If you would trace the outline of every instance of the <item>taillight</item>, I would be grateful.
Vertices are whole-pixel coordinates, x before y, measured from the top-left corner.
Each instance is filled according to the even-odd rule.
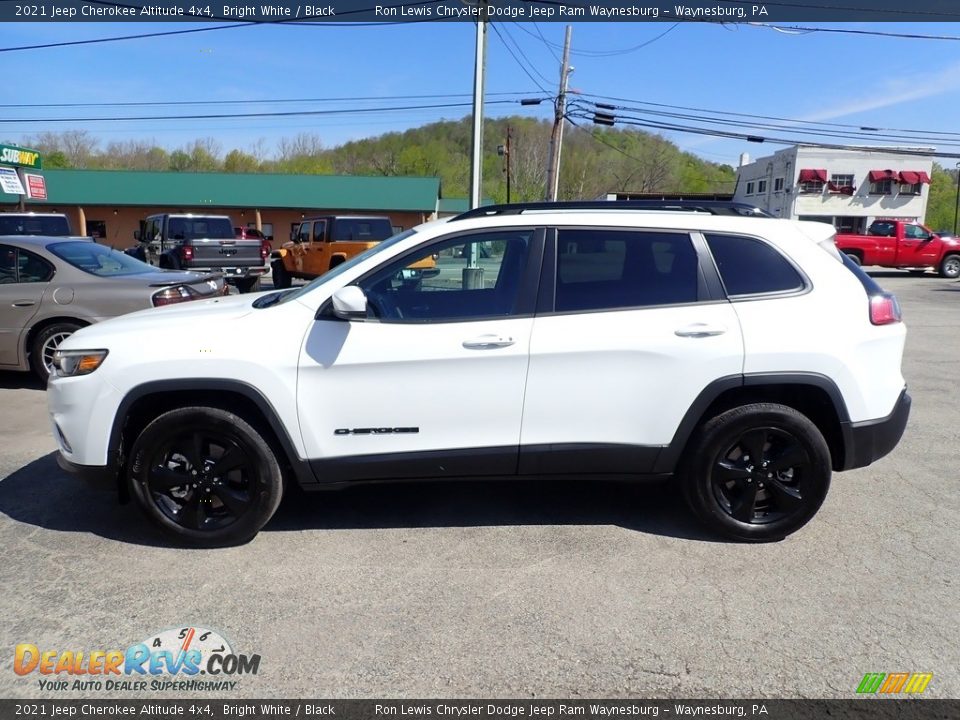
[[[869,310],[871,323],[875,325],[883,325],[896,323],[901,321],[901,310],[898,302],[895,296],[889,292],[870,296]]]
[[[270,254],[271,250],[269,241],[264,240],[261,245],[261,256],[262,260],[266,261]]]
[[[180,248],[181,259],[185,262],[193,261],[194,256],[194,250],[192,246],[188,245],[181,245]]]
[[[154,306],[162,306],[194,300],[202,297],[199,293],[187,286],[177,286],[163,289],[152,296],[152,301]]]

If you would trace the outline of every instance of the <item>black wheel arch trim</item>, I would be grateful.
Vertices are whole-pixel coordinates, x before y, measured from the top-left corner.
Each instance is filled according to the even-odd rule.
[[[731,375],[714,380],[703,389],[690,406],[680,423],[669,445],[664,447],[657,458],[653,471],[659,473],[670,473],[675,472],[685,449],[693,433],[704,419],[704,415],[710,406],[725,392],[741,387],[757,387],[784,385],[811,385],[824,391],[830,399],[839,421],[843,436],[845,458],[850,456],[854,437],[846,430],[850,425],[849,415],[842,393],[833,380],[824,375],[816,373],[751,373],[740,375]]]
[[[135,402],[149,395],[181,391],[202,391],[235,393],[254,403],[260,411],[276,437],[285,456],[277,459],[283,464],[284,460],[292,469],[298,484],[303,485],[316,483],[316,478],[308,462],[300,458],[286,428],[280,420],[277,412],[270,402],[257,387],[244,382],[219,378],[182,378],[184,379],[152,381],[134,387],[124,396],[114,416],[108,448],[108,466],[116,466],[120,476],[120,449],[124,426],[130,411]]]

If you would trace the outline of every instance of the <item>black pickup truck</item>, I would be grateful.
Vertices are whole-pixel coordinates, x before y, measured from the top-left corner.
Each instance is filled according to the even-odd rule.
[[[134,233],[140,245],[130,249],[128,253],[160,268],[206,272],[219,272],[242,292],[249,292],[258,289],[261,276],[267,272],[267,248],[259,239],[236,237],[233,222],[226,216],[183,214],[159,214],[147,217],[141,224],[140,230]]]

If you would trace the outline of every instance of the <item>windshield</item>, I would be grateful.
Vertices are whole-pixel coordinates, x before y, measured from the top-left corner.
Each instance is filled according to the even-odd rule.
[[[98,277],[112,277],[133,275],[157,271],[153,267],[133,257],[90,241],[64,241],[47,245],[47,249],[56,256],[77,268]]]
[[[171,217],[168,222],[168,237],[172,240],[217,239],[235,239],[234,227],[228,218],[206,217]]]
[[[285,294],[278,299],[277,304],[283,303],[306,294],[316,287],[338,276],[368,258],[388,249],[399,242],[409,237],[415,233],[416,229],[410,229],[386,240],[349,259],[303,286]]]
[[[70,234],[70,229],[66,217],[51,216],[0,215],[0,235],[42,235],[65,236]]]

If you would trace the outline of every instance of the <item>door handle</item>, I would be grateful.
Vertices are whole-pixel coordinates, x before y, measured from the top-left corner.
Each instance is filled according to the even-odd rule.
[[[482,335],[472,339],[463,341],[463,347],[469,349],[490,349],[510,346],[516,343],[512,337],[506,337],[493,334],[486,335]]]
[[[28,307],[36,305],[36,301],[24,300],[19,301],[15,301],[12,305],[15,307]]]
[[[720,325],[714,325],[703,323],[695,323],[676,330],[675,335],[682,337],[691,337],[695,338],[716,336],[725,333],[727,328]]]

